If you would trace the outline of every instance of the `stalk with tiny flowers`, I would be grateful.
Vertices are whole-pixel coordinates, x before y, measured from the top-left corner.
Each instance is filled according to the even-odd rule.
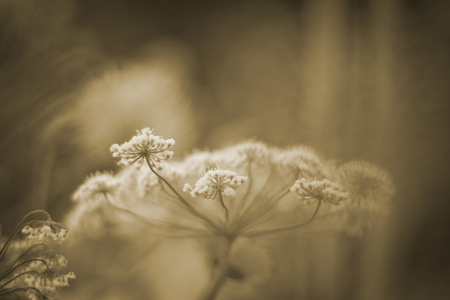
[[[64,269],[67,264],[67,259],[63,254],[54,250],[52,246],[60,244],[67,239],[68,233],[67,227],[63,224],[52,221],[49,214],[45,211],[41,210],[37,210],[29,213],[20,221],[11,234],[6,240],[2,246],[0,252],[0,299],[23,299],[22,296],[32,300],[50,299],[54,299],[60,289],[69,285],[69,279],[75,279],[74,272],[64,273]],[[37,216],[43,216],[44,220],[36,219]]]

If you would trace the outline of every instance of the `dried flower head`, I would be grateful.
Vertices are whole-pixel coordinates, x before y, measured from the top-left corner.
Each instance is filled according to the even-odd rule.
[[[341,165],[338,170],[342,182],[348,192],[348,200],[341,215],[341,225],[351,236],[361,236],[374,226],[378,220],[387,214],[390,202],[395,193],[395,188],[390,174],[371,163],[355,161]]]
[[[347,193],[342,191],[342,187],[338,184],[327,179],[325,179],[317,180],[319,179],[309,180],[305,178],[302,178],[294,182],[290,190],[298,194],[302,200],[309,204],[313,204],[317,201],[322,201],[326,203],[330,203],[334,205],[338,205],[339,203],[347,198]]]
[[[164,139],[160,136],[154,135],[153,130],[146,128],[137,131],[137,135],[133,137],[130,141],[126,142],[121,145],[115,144],[111,146],[110,151],[112,152],[113,156],[120,159],[118,163],[119,165],[124,166],[132,165],[136,163],[141,165],[144,160],[152,167],[159,169],[161,161],[169,159],[173,156],[173,152],[168,150],[175,145],[175,141],[172,139]]]

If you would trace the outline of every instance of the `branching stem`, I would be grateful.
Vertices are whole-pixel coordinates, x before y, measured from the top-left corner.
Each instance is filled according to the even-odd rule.
[[[146,159],[147,164],[152,172],[164,183],[174,192],[177,197],[187,208],[190,212],[200,218],[206,222],[214,228],[218,230],[220,230],[220,228],[210,219],[198,211],[180,195],[170,183],[158,173],[156,171],[153,167],[148,157],[145,157]]]
[[[318,212],[321,206],[322,201],[319,199],[315,210],[311,217],[306,221],[305,222],[289,225],[283,226],[276,228],[268,230],[263,230],[246,233],[245,236],[250,236],[252,237],[257,236],[270,234],[279,232],[286,231],[300,227],[306,225],[312,221],[314,219]]]

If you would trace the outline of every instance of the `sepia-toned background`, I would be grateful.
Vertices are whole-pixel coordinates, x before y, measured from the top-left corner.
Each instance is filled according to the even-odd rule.
[[[311,276],[307,280],[299,273],[291,274],[280,299],[448,299],[450,290],[446,285],[450,280],[449,130],[450,126],[450,2],[417,0],[276,0],[234,1],[170,0],[166,1],[132,0],[0,0],[0,222],[3,235],[7,235],[23,214],[34,209],[47,209],[57,221],[63,219],[71,206],[70,195],[91,171],[117,169],[108,151],[111,144],[126,141],[138,128],[151,127],[159,134],[176,139],[175,158],[180,159],[194,148],[215,148],[253,137],[281,147],[300,143],[313,146],[326,157],[344,161],[359,159],[376,163],[392,173],[398,190],[390,219],[367,241],[321,242],[346,253],[347,261],[339,263],[325,249],[322,258],[305,257],[306,250],[299,250],[298,265],[306,260],[317,262],[316,267],[304,265]]]

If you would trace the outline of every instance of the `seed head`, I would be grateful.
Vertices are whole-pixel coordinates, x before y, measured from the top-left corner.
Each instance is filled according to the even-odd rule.
[[[315,179],[313,180],[309,180],[305,178],[300,179],[295,181],[290,190],[298,194],[302,200],[309,204],[311,204],[318,200],[326,203],[330,203],[334,205],[338,205],[342,201],[346,199],[347,193],[342,191],[342,189],[340,185],[334,182],[330,181],[326,179],[319,180]]]

